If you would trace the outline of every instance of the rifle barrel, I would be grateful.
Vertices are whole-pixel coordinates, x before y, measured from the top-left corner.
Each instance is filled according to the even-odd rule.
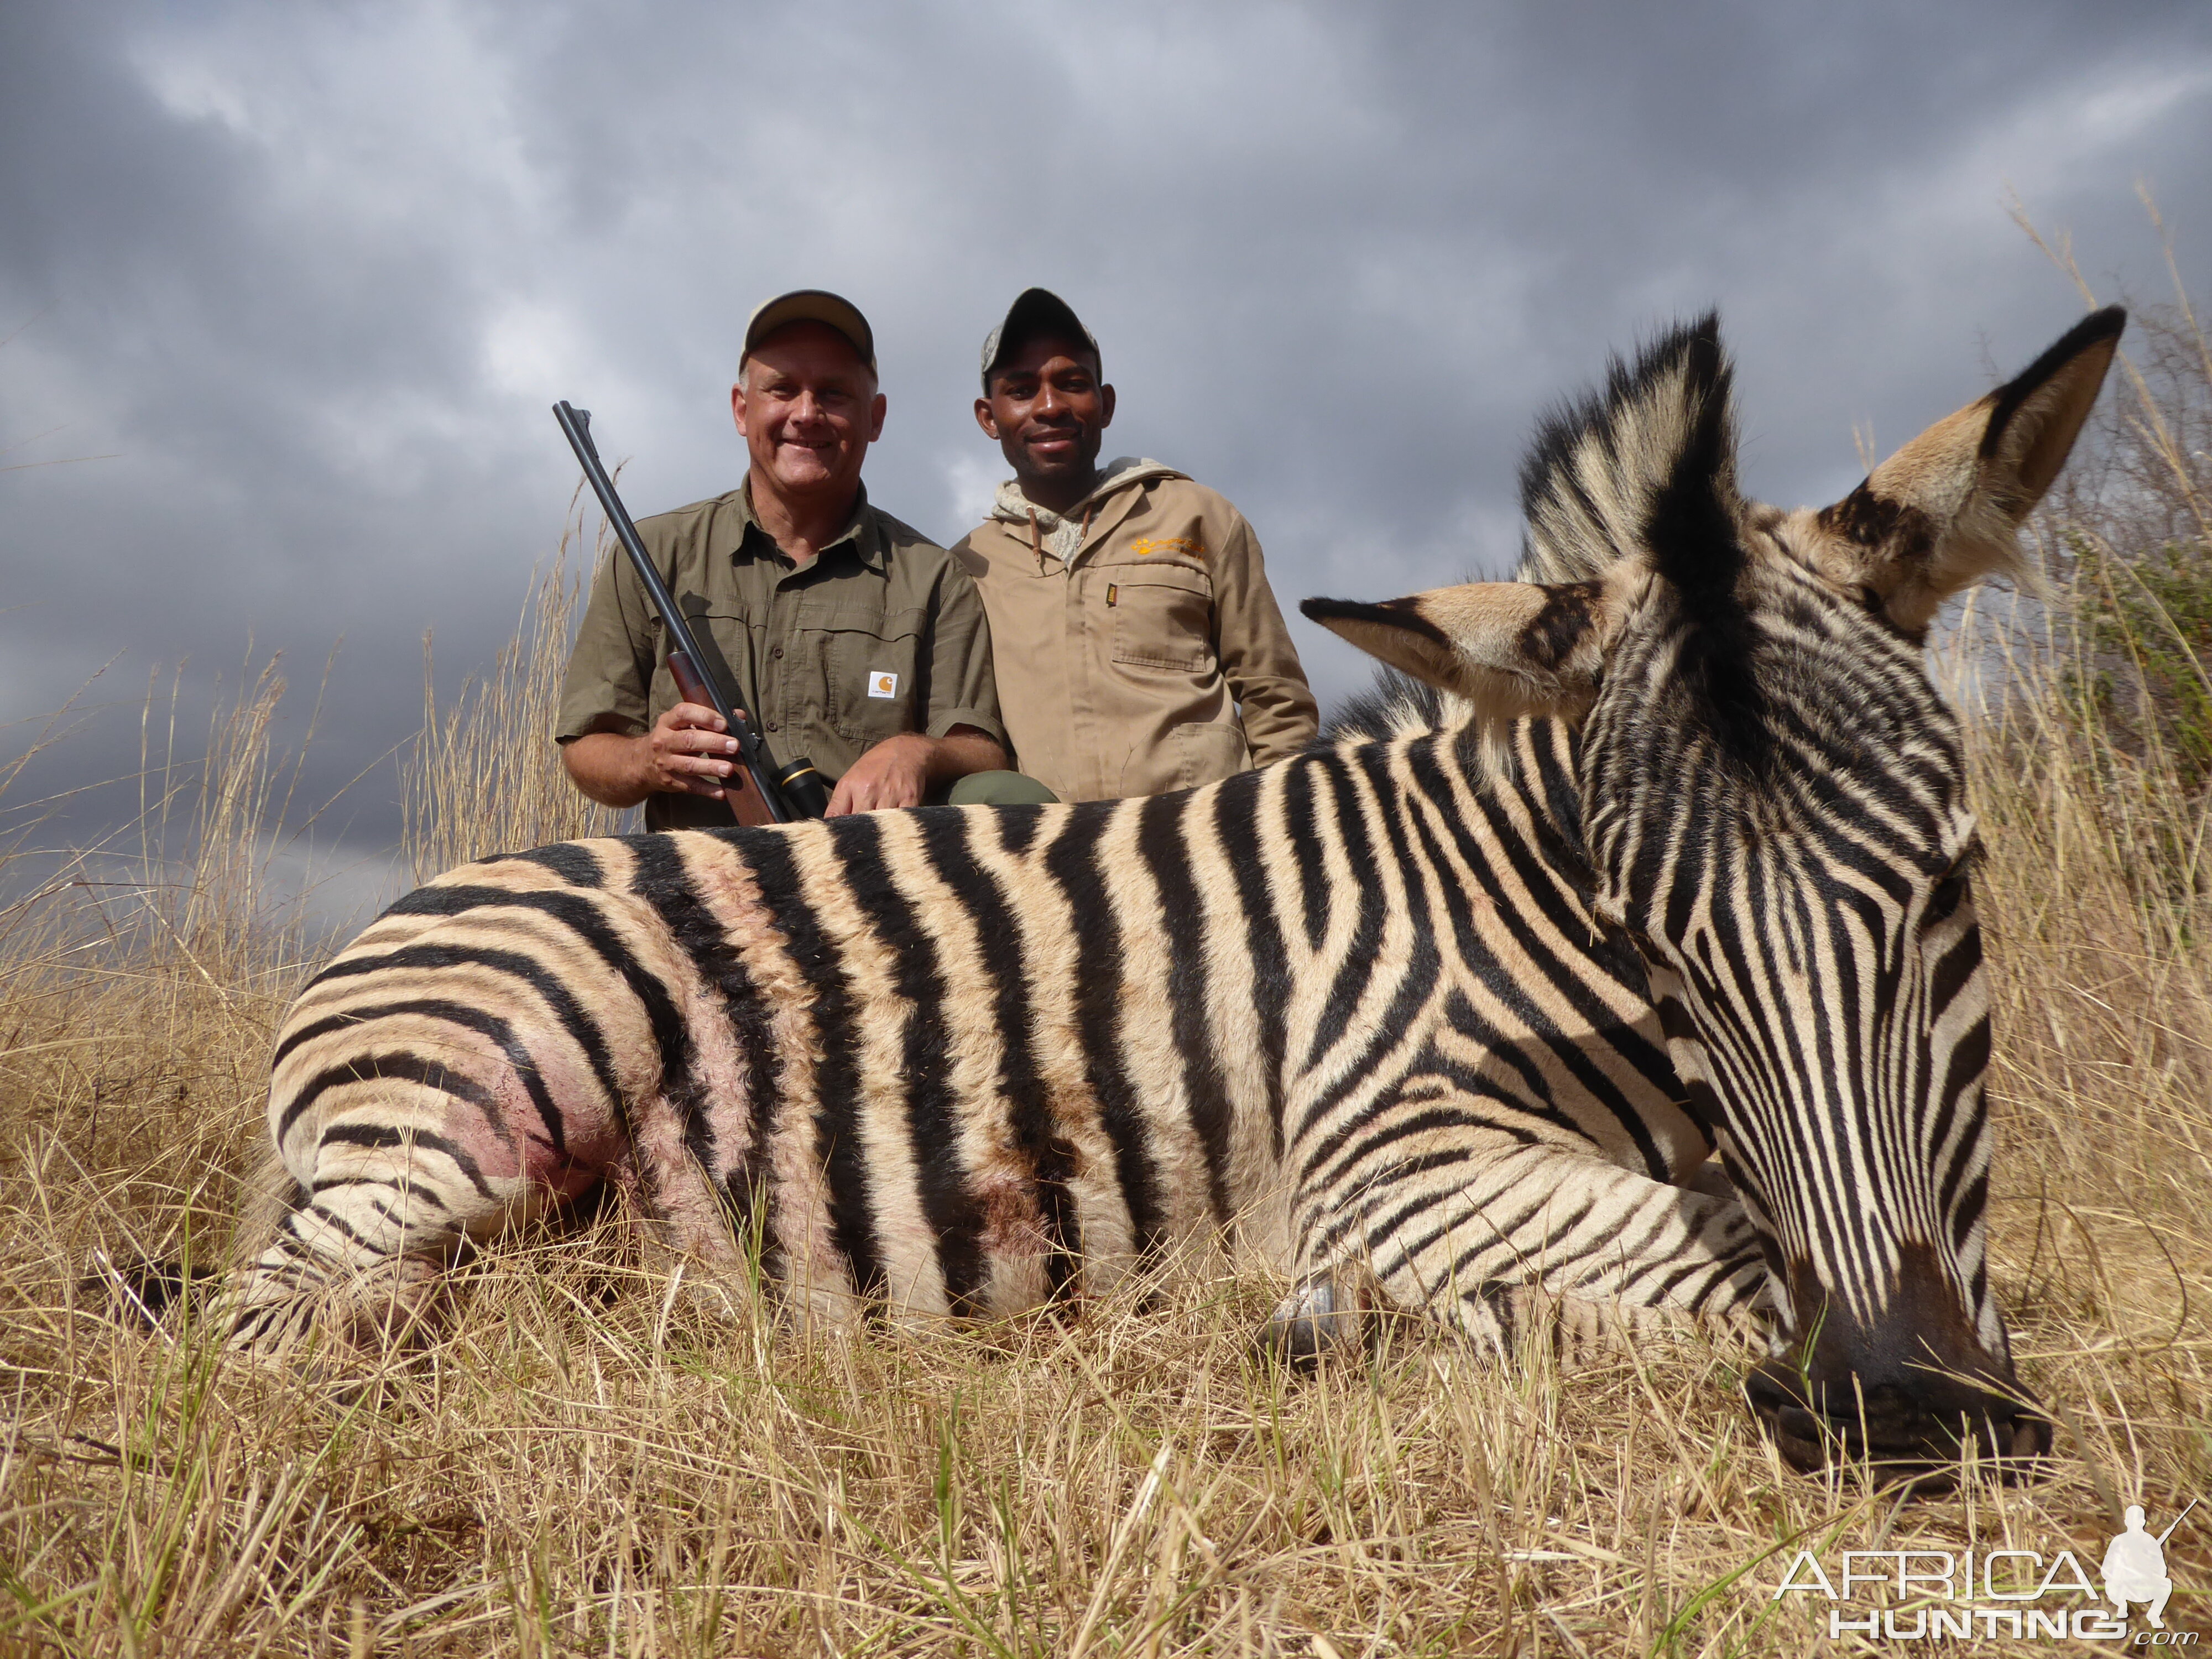
[[[2201,1500],[2193,1498],[2191,1503],[2168,1528],[2165,1532],[2158,1535],[2157,1540],[2161,1547]]]
[[[648,554],[599,455],[589,431],[590,412],[578,410],[564,398],[552,410],[594,490],[612,529],[632,562],[668,633],[672,672],[678,672],[674,659],[680,655],[740,748],[740,765],[775,822],[789,822],[793,815],[774,781],[773,770],[757,733],[738,714],[711,674],[695,636]],[[728,783],[733,789],[743,781],[734,775]]]

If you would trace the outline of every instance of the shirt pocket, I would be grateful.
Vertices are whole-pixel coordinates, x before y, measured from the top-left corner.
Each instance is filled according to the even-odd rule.
[[[760,718],[755,671],[757,657],[755,645],[765,624],[738,607],[712,606],[688,595],[678,602],[685,606],[685,622],[704,659],[695,665],[753,721]],[[648,617],[648,640],[654,664],[649,696],[649,725],[681,699],[667,663],[670,644],[663,620],[656,612]]]
[[[1212,673],[1216,661],[1212,636],[1213,610],[1212,580],[1201,570],[1166,564],[1146,564],[1101,569],[1113,589],[1108,606],[1113,617],[1112,657],[1116,664],[1203,675]]]
[[[821,640],[822,700],[830,726],[842,736],[864,748],[901,732],[926,730],[928,720],[922,653],[925,617],[921,608],[887,610],[847,605],[808,618],[804,625]]]

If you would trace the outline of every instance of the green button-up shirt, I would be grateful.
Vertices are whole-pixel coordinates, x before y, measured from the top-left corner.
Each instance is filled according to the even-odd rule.
[[[957,725],[973,726],[1004,743],[985,615],[973,580],[957,559],[912,528],[859,498],[848,527],[804,567],[796,566],[755,520],[744,486],[728,494],[640,521],[639,535],[711,661],[704,666],[746,712],[779,764],[805,757],[833,781],[877,742],[910,731],[940,738]],[[667,641],[628,556],[617,547],[599,567],[567,670],[556,736],[562,744],[595,730],[642,732],[680,700],[666,664]],[[726,825],[731,819],[722,802],[656,793],[647,802],[647,829]]]

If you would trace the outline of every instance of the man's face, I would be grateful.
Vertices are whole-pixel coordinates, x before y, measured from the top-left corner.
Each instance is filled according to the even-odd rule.
[[[1093,473],[1115,407],[1115,389],[1099,381],[1095,358],[1087,344],[1040,334],[1005,356],[991,376],[988,394],[975,402],[975,416],[984,433],[1000,442],[1005,457],[1023,482],[1087,482]]]
[[[849,496],[858,486],[867,447],[880,435],[887,406],[872,374],[847,337],[826,325],[802,321],[769,336],[748,357],[731,398],[737,428],[746,441],[751,465],[780,493],[799,497]]]

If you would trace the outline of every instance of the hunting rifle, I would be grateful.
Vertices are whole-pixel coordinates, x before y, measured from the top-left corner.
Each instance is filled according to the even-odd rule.
[[[706,660],[685,619],[647,554],[589,434],[590,414],[563,400],[554,406],[555,416],[597,495],[615,535],[633,563],[669,640],[668,666],[683,701],[714,708],[739,746],[732,775],[722,782],[725,799],[739,824],[752,826],[823,817],[829,799],[823,781],[810,760],[799,757],[779,769],[757,731],[705,666]]]

